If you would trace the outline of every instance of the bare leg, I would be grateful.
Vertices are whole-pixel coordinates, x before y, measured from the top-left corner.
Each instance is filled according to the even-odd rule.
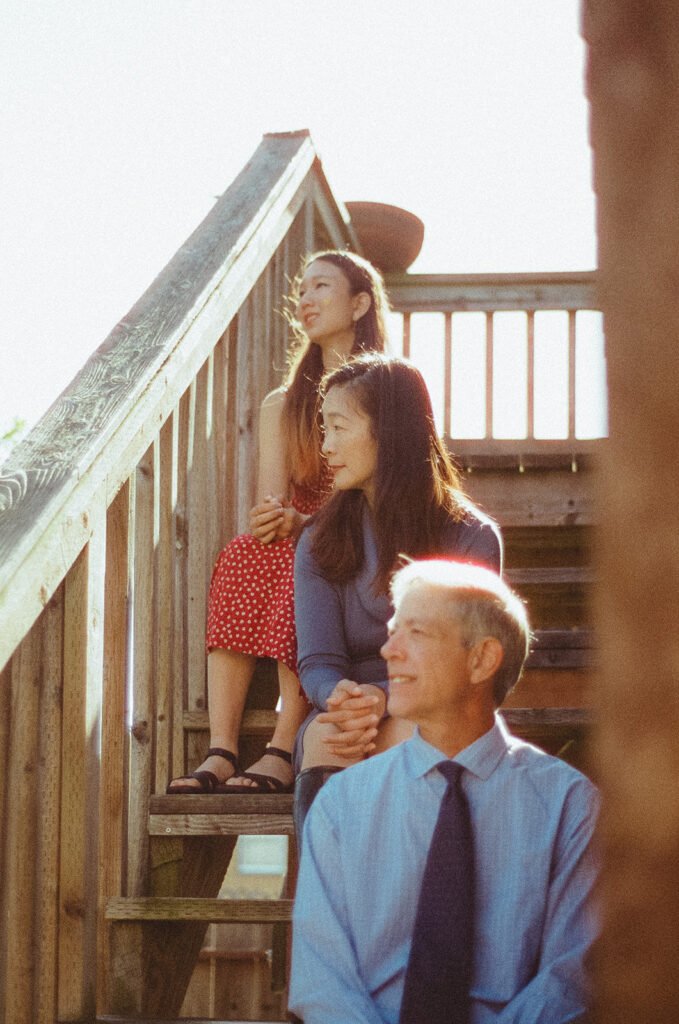
[[[346,767],[357,762],[358,758],[352,759],[343,759],[333,754],[323,742],[323,736],[331,734],[337,730],[334,725],[312,721],[305,731],[302,769],[324,765],[340,767]],[[402,719],[389,717],[383,720],[378,727],[378,731],[375,741],[376,746],[370,756],[384,751],[410,737],[414,729],[414,724]]]
[[[321,723],[316,720],[312,720],[307,727],[304,734],[303,749],[303,756],[301,770],[313,767],[324,766],[331,766],[341,768],[347,767],[357,762],[361,758],[343,758],[335,754],[323,741],[323,737],[336,734],[338,728],[330,723]]]
[[[210,747],[219,747],[232,751],[237,757],[239,735],[244,706],[257,659],[252,655],[216,648],[208,654],[207,664],[209,717],[210,721]],[[220,782],[224,782],[234,774],[233,766],[223,758],[215,756],[206,759],[198,769],[212,771]],[[182,778],[181,785],[190,785],[199,792],[200,786],[199,781]]]
[[[309,710],[309,705],[300,692],[298,678],[284,663],[278,662],[278,675],[281,699],[281,704],[274,732],[269,745],[290,753],[296,735]],[[265,754],[247,770],[258,774],[272,776],[287,786],[293,782],[293,772],[291,766],[279,756]],[[229,785],[249,785],[257,788],[257,783],[246,778],[233,776],[229,781]]]

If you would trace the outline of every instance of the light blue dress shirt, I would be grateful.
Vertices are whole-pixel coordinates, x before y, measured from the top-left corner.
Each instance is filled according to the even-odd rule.
[[[471,1024],[560,1024],[573,1020],[587,1007],[588,991],[583,959],[595,934],[596,922],[591,897],[596,871],[591,840],[598,808],[598,792],[587,778],[563,762],[510,735],[498,715],[494,727],[454,759],[468,769],[461,778],[472,816],[476,862],[475,945]],[[427,854],[446,783],[435,767],[444,756],[416,732],[411,739],[332,777],[318,794],[306,820],[295,908],[289,1008],[309,1024],[397,1024],[420,887]]]

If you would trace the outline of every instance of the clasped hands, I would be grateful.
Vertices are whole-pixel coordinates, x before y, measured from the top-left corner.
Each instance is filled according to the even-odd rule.
[[[253,507],[250,511],[250,533],[264,545],[282,539],[291,535],[295,528],[299,514],[282,496],[267,495],[263,501]]]
[[[323,742],[338,758],[355,759],[366,756],[376,748],[375,740],[380,722],[386,709],[386,695],[380,687],[372,684],[358,684],[351,680],[342,679],[336,685],[332,693],[327,699],[328,710],[319,714],[316,718],[318,722],[334,725],[336,730],[323,737]]]

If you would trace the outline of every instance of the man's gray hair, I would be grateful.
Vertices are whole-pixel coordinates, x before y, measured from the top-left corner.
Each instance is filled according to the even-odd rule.
[[[475,643],[487,637],[493,637],[500,641],[503,649],[503,660],[495,675],[493,686],[495,703],[498,707],[518,681],[530,646],[531,634],[524,603],[495,571],[479,566],[445,559],[411,560],[394,574],[391,585],[392,602],[397,610],[407,589],[414,583],[423,583],[442,589],[454,607],[454,616],[461,629],[465,641]]]

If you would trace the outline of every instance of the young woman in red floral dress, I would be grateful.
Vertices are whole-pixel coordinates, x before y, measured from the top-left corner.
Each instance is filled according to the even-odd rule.
[[[330,476],[321,455],[321,439],[318,418],[318,385],[323,375],[357,352],[385,350],[387,300],[380,274],[365,260],[349,252],[326,251],[308,257],[294,286],[292,320],[297,340],[284,384],[265,397],[260,412],[258,502],[250,512],[250,533],[235,537],[221,553],[215,566],[210,587],[206,644],[211,747],[199,770],[170,782],[167,793],[254,792],[290,791],[294,780],[289,754],[297,731],[309,709],[296,674],[297,645],[294,621],[293,540],[307,517],[316,511],[330,490]],[[266,656],[276,659],[281,698],[275,731],[263,757],[243,773],[238,761],[238,740],[244,705],[257,658]]]

